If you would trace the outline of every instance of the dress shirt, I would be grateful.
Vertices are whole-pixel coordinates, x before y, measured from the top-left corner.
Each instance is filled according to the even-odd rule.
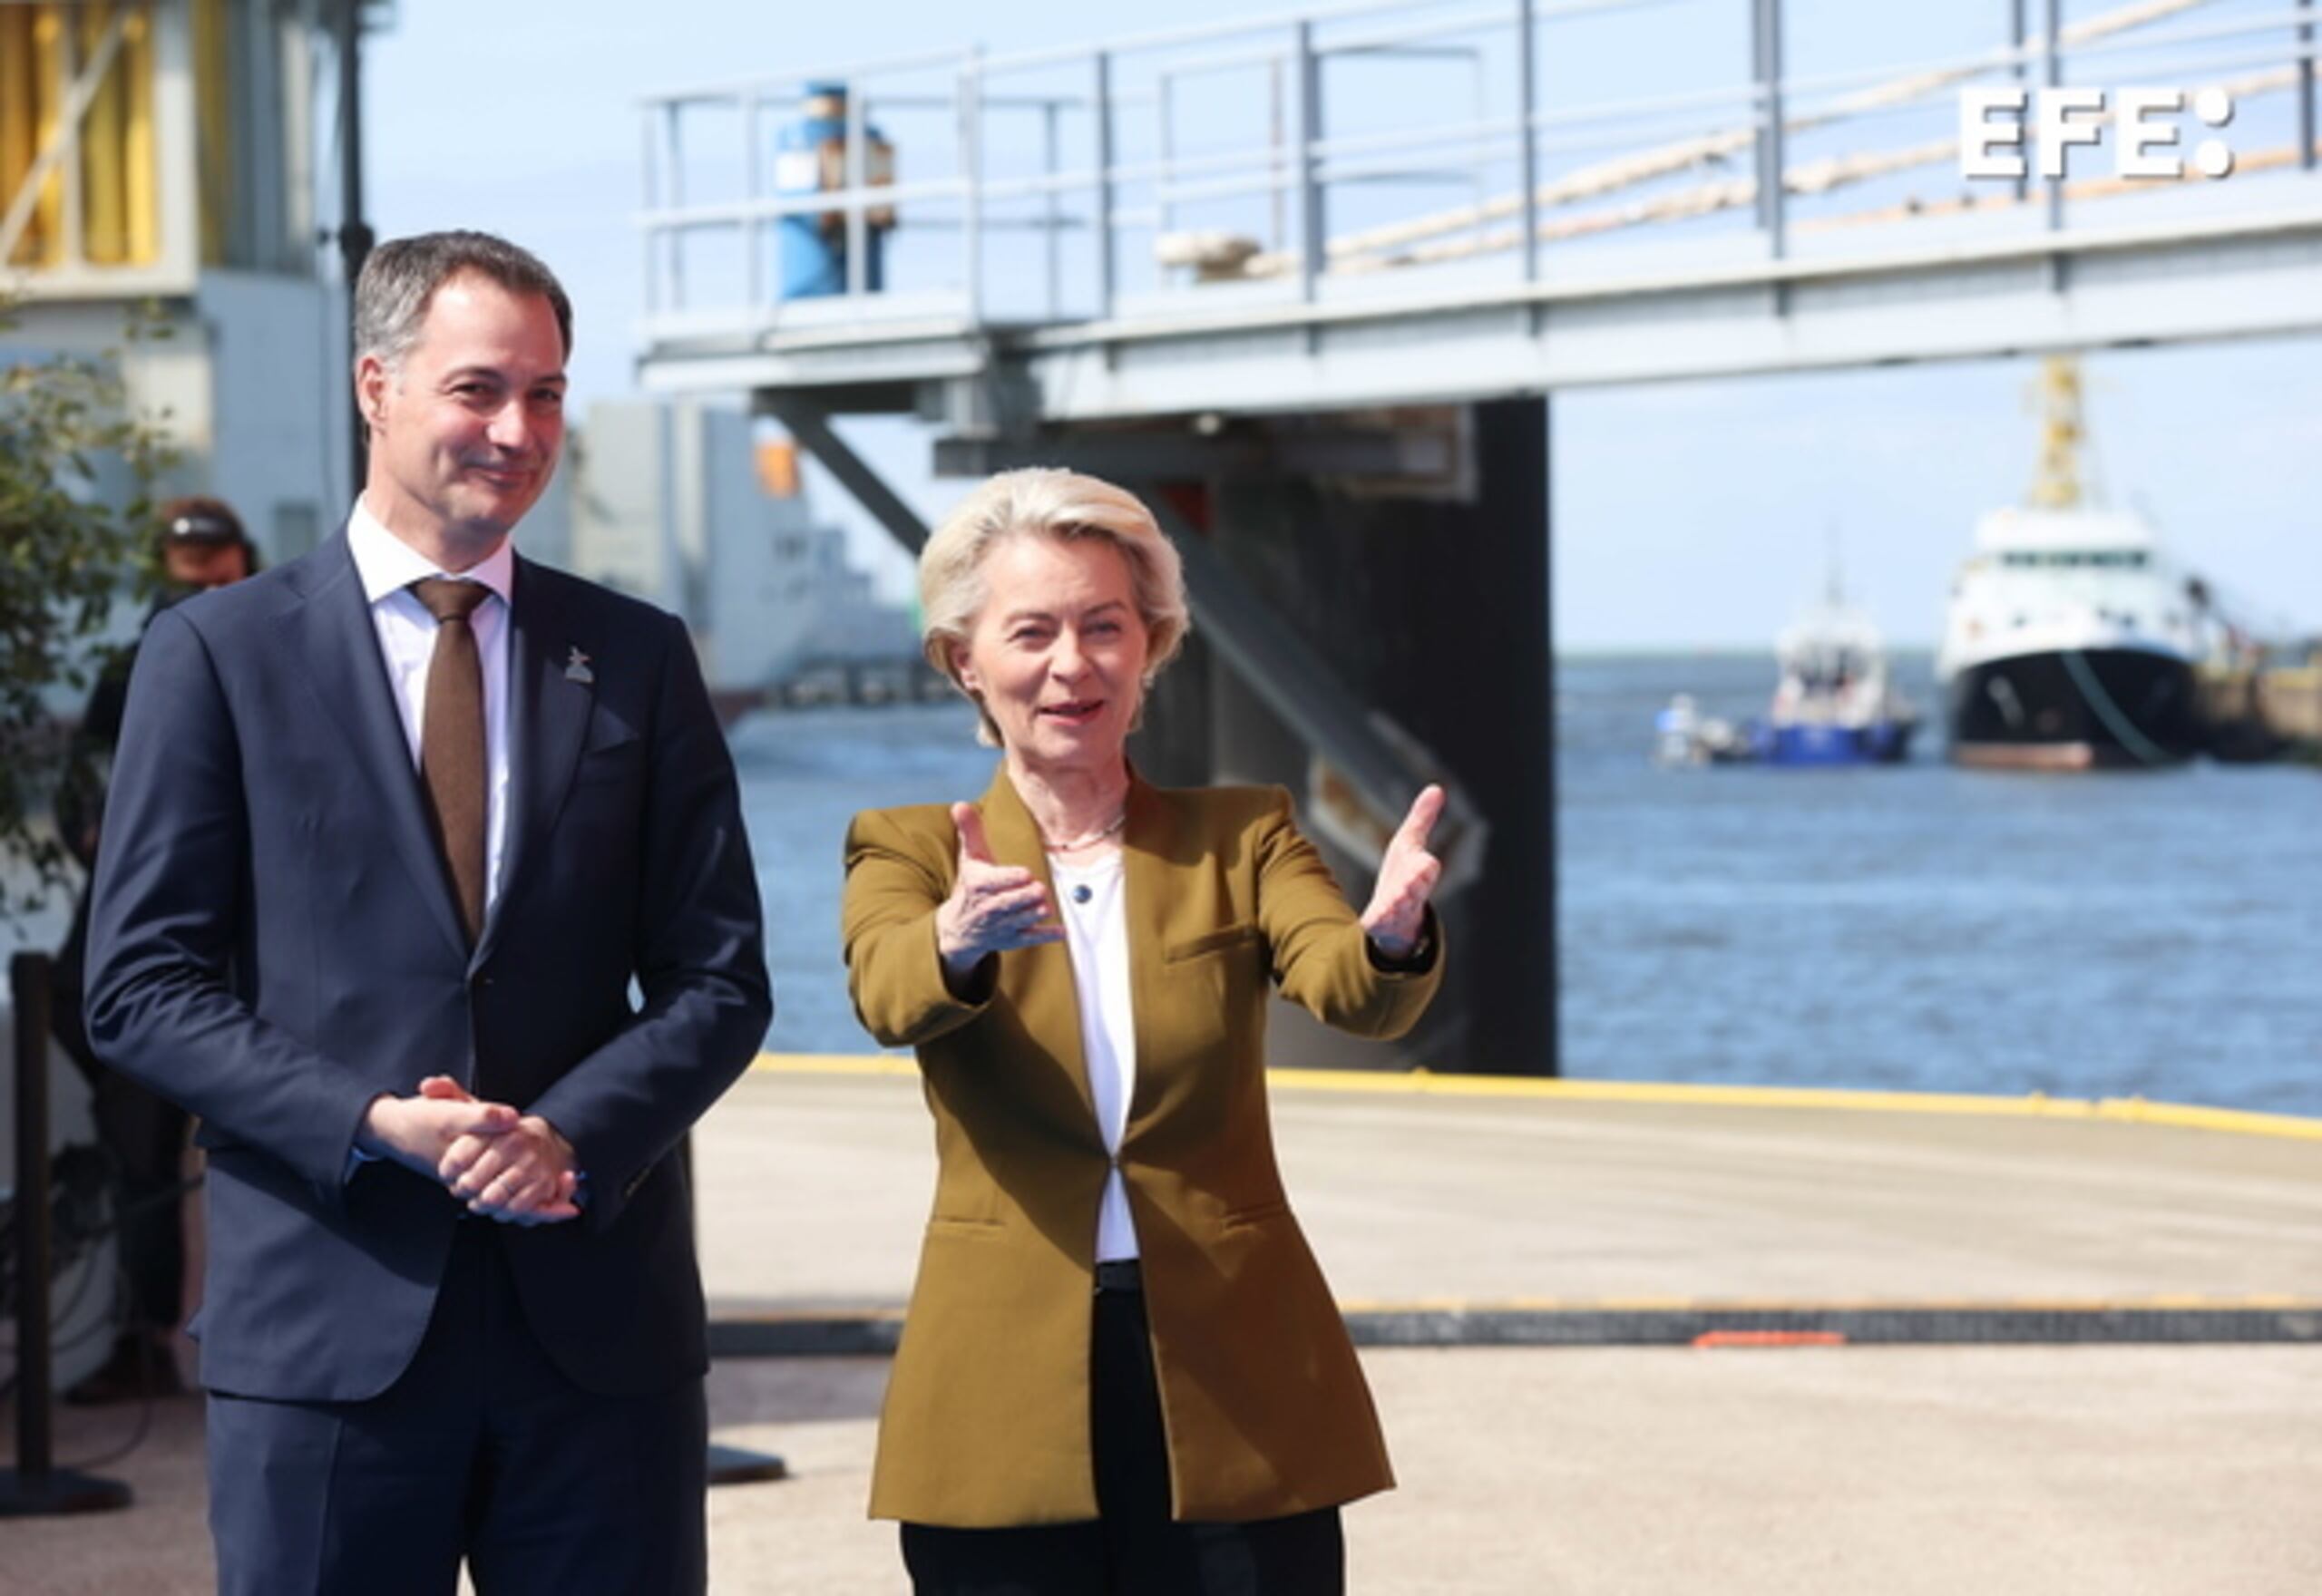
[[[383,660],[415,772],[420,764],[426,682],[437,624],[409,584],[432,576],[479,581],[494,595],[477,607],[471,618],[481,663],[487,753],[486,914],[499,895],[506,832],[510,769],[508,689],[513,552],[506,540],[484,560],[463,573],[444,572],[378,522],[359,496],[349,520],[348,542],[371,614]]]

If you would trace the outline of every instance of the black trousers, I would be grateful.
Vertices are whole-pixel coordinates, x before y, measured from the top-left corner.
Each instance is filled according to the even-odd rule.
[[[1095,1299],[1092,1356],[1091,1422],[1099,1520],[1067,1525],[968,1530],[905,1523],[901,1530],[903,1555],[917,1596],[1343,1596],[1345,1555],[1337,1508],[1251,1523],[1173,1523],[1167,1451],[1142,1295],[1137,1290],[1099,1289]]]
[[[577,1388],[552,1364],[524,1321],[493,1222],[463,1221],[429,1328],[409,1369],[385,1394],[364,1402],[278,1402],[212,1393],[209,1405],[210,1514],[220,1596],[453,1596],[463,1559],[481,1596],[698,1596],[706,1581],[705,1483],[707,1420],[701,1380],[646,1396],[610,1396]]]

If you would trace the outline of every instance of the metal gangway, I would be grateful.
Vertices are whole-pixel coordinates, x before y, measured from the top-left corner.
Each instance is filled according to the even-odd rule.
[[[1005,56],[971,47],[690,88],[643,102],[641,377],[653,389],[822,389],[844,407],[904,408],[908,384],[1007,374],[1014,403],[1057,422],[1177,412],[1401,403],[1613,382],[2303,330],[2317,325],[2322,184],[2317,178],[2314,0],[2056,0],[1917,8],[1936,54],[1866,68],[1800,73],[1786,63],[1829,53],[1794,34],[1781,0],[1376,0],[1371,3]],[[2186,175],[2161,181],[2117,176],[2111,145],[2079,150],[2061,180],[1966,181],[1959,170],[1963,91],[2153,85],[2224,92],[2235,115],[2224,130],[2177,116]],[[804,194],[778,188],[769,138],[816,83],[844,90],[843,186]],[[769,266],[777,229],[819,217],[844,239],[848,293],[780,301]],[[883,290],[863,280],[873,217],[893,211]],[[866,182],[871,128],[894,143],[893,181]],[[2232,151],[2229,178],[2200,177],[2194,148],[2212,137]],[[971,429],[995,422],[953,404],[946,418]]]

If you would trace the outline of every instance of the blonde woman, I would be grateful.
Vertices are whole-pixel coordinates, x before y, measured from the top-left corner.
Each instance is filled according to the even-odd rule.
[[[1338,1506],[1393,1483],[1371,1403],[1341,1317],[1286,1202],[1272,1150],[1263,1075],[1263,1012],[1272,986],[1331,1024],[1368,1037],[1401,1035],[1422,1012],[1439,979],[1443,952],[1429,899],[1441,868],[1425,847],[1443,794],[1423,791],[1387,850],[1370,906],[1358,917],[1296,825],[1279,788],[1158,789],[1137,777],[1123,751],[1152,679],[1176,654],[1189,623],[1177,556],[1142,503],[1114,485],[1062,471],[1020,471],[988,481],[932,536],[920,561],[926,654],[976,705],[1000,765],[982,799],[862,813],[848,835],[843,933],[857,1014],[881,1043],[915,1047],[935,1124],[940,1173],[916,1285],[883,1418],[871,1512],[902,1521],[904,1556],[920,1596],[1133,1593],[1333,1596],[1344,1587]]]

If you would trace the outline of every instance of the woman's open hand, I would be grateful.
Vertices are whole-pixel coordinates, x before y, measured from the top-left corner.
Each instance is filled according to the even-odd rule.
[[[1423,927],[1428,902],[1442,871],[1441,861],[1427,850],[1428,839],[1444,807],[1445,794],[1440,785],[1429,784],[1418,794],[1408,814],[1390,839],[1380,866],[1371,901],[1360,920],[1372,944],[1390,959],[1408,959],[1415,950]]]
[[[963,980],[989,954],[1058,941],[1063,933],[1052,912],[1047,888],[1029,870],[994,862],[978,811],[970,803],[957,803],[951,809],[959,839],[957,876],[950,896],[937,909],[935,919],[938,950],[949,975]]]

